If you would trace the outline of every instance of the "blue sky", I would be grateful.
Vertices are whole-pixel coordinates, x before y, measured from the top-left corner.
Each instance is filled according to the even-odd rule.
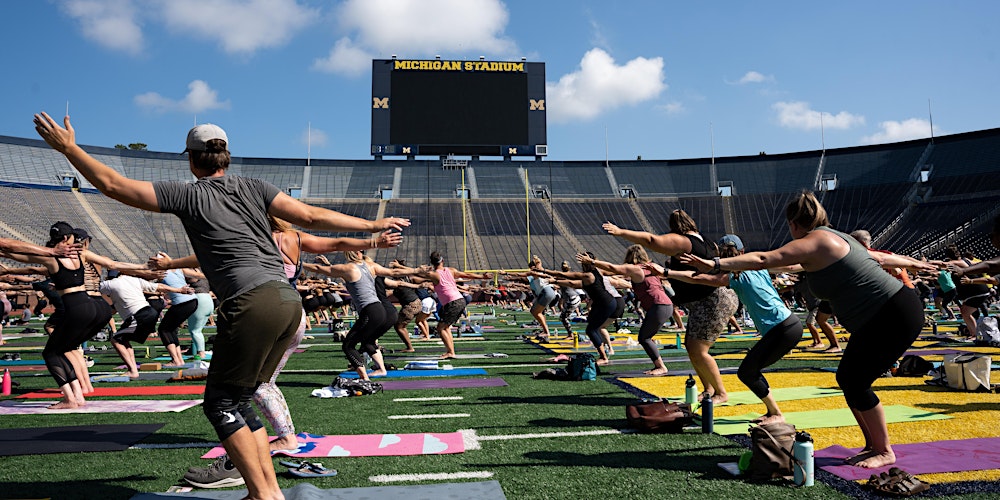
[[[42,110],[61,117],[68,105],[81,144],[105,146],[142,141],[155,151],[182,151],[184,133],[196,121],[217,123],[227,130],[234,155],[248,157],[306,158],[308,128],[312,126],[311,158],[370,159],[371,59],[388,57],[461,59],[528,60],[546,62],[549,159],[559,160],[604,159],[649,159],[701,158],[715,156],[754,155],[843,147],[929,137],[929,103],[936,135],[1000,127],[1000,1],[741,1],[685,2],[677,1],[319,0],[14,0],[3,3],[0,25],[4,70],[0,82],[0,135],[35,137],[30,115]]]

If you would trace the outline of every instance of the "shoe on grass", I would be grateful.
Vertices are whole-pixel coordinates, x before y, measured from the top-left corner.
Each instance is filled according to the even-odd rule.
[[[184,480],[188,483],[196,487],[209,489],[231,487],[244,485],[245,482],[240,473],[226,456],[221,456],[209,466],[204,468],[195,468],[189,469],[188,473],[184,475]]]

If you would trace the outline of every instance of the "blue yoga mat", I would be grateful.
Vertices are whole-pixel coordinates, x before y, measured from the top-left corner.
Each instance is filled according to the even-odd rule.
[[[44,360],[38,359],[40,360],[6,360],[0,361],[0,366],[9,366],[32,365],[43,365],[45,364]]]
[[[487,375],[486,370],[479,368],[458,368],[447,370],[442,369],[434,370],[394,370],[388,371],[386,376],[380,377],[371,377],[374,378],[395,378],[418,377],[433,377],[456,376]],[[338,375],[341,377],[351,379],[358,378],[358,373],[351,371],[349,372],[343,372]]]

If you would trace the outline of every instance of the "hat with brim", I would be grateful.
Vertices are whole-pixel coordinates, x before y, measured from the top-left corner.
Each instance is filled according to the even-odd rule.
[[[228,137],[224,130],[219,126],[212,124],[202,124],[196,126],[189,130],[186,141],[186,146],[185,153],[192,151],[206,151],[208,142],[214,139],[220,139],[226,142],[226,150],[228,150]]]

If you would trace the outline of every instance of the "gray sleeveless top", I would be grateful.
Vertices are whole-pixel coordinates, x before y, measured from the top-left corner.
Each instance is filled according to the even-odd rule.
[[[352,298],[353,306],[359,311],[369,304],[380,302],[376,294],[374,278],[371,273],[367,265],[363,263],[358,263],[359,271],[361,275],[357,281],[349,282],[345,280],[345,284],[348,291]]]
[[[808,287],[817,298],[829,301],[839,321],[849,331],[855,331],[869,321],[889,299],[903,287],[902,283],[890,275],[870,256],[865,248],[852,237],[828,227],[821,226],[814,229],[831,232],[846,241],[850,246],[850,252],[841,259],[818,271],[801,273]]]

